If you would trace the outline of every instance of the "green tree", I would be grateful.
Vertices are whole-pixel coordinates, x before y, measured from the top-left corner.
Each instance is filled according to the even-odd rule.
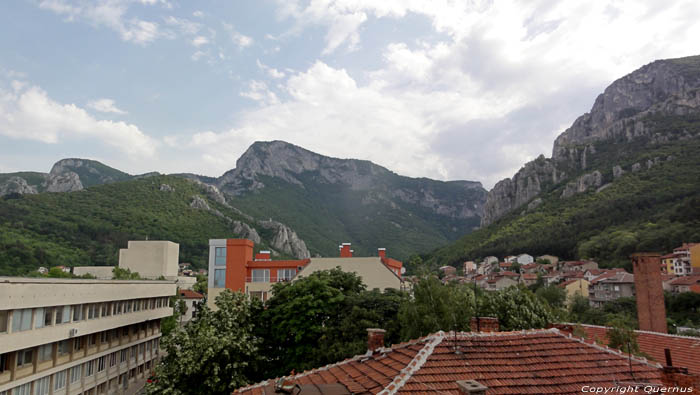
[[[512,286],[503,290],[486,293],[483,299],[483,305],[480,301],[480,316],[493,316],[498,318],[500,327],[504,330],[514,330],[536,328],[542,328],[552,321],[553,317],[550,308],[525,287],[518,287]]]
[[[551,307],[556,308],[563,308],[566,301],[566,291],[562,288],[555,285],[550,285],[538,289],[534,292],[538,297],[546,301]]]
[[[207,295],[208,287],[208,277],[205,275],[197,275],[196,279],[197,279],[196,283],[193,286],[193,290],[200,293],[204,295]]]
[[[511,266],[510,270],[516,273],[520,273],[521,269],[521,266],[519,262],[515,261],[511,264]]]
[[[68,272],[64,272],[61,268],[57,267],[51,267],[46,275],[51,278],[71,278],[72,274]]]
[[[154,380],[145,387],[148,394],[227,394],[248,383],[247,372],[258,351],[259,339],[253,335],[253,316],[258,313],[259,306],[242,293],[226,290],[216,297],[215,304],[219,310],[212,311],[203,305],[195,318],[182,328],[177,329],[162,340],[166,354],[161,364],[157,367]]]
[[[413,287],[413,298],[404,300],[399,311],[399,319],[401,326],[401,337],[405,340],[420,337],[441,330],[469,330],[471,318],[474,314],[475,300],[475,294],[470,286],[451,283],[444,286],[436,276],[428,276],[420,279]]]
[[[608,340],[608,346],[619,349],[627,353],[636,355],[640,354],[639,346],[637,340],[638,335],[634,330],[631,322],[622,318],[615,318],[607,323],[608,329],[606,333]]]
[[[113,279],[118,280],[140,280],[141,278],[138,272],[131,272],[130,269],[123,269],[117,266],[115,266],[112,272],[113,272]]]

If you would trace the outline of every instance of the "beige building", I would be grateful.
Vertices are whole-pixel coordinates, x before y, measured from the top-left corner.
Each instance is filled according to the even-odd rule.
[[[162,276],[169,280],[173,280],[177,279],[178,275],[179,244],[169,241],[128,241],[128,249],[120,249],[119,256],[119,268],[128,269],[132,272],[138,272],[142,278],[156,279]]]
[[[574,279],[568,280],[558,285],[566,291],[566,301],[567,305],[572,301],[577,294],[587,298],[589,297],[589,281],[584,278],[578,278]]]
[[[134,393],[143,387],[159,357],[160,320],[174,313],[167,300],[177,291],[173,281],[129,281],[0,277],[0,395],[36,395],[112,394]]]
[[[329,270],[339,267],[345,272],[353,272],[361,277],[368,290],[378,288],[381,292],[388,288],[401,289],[402,281],[400,277],[387,266],[383,264],[380,257],[339,257],[337,258],[311,258],[310,263],[291,281],[307,276],[316,271]]]

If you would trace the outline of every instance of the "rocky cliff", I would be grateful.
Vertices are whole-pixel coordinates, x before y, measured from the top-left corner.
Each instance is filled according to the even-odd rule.
[[[612,171],[616,178],[625,173],[617,163],[610,169],[592,169],[591,164],[598,154],[595,146],[606,141],[622,143],[643,139],[652,143],[665,142],[670,137],[658,133],[650,123],[650,117],[656,115],[687,115],[700,113],[700,55],[686,58],[655,61],[614,82],[596,99],[591,111],[577,118],[572,125],[554,141],[551,160],[542,156],[524,165],[522,169],[511,178],[499,181],[489,193],[484,208],[481,225],[488,225],[509,212],[527,203],[542,191],[544,185],[555,186],[563,182],[568,183],[561,196],[565,198],[601,185],[602,179],[595,171]],[[685,136],[681,130],[678,138],[690,138],[694,136]]]

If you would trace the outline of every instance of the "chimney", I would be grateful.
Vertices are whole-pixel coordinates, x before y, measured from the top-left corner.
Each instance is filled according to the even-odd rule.
[[[666,348],[665,350],[666,364],[662,370],[662,375],[661,379],[665,386],[669,388],[696,388],[700,387],[700,377],[694,374],[690,374],[687,368],[677,367],[672,367],[672,362],[670,349]]]
[[[374,352],[376,350],[384,347],[384,342],[385,330],[377,328],[367,328],[368,338],[368,351]]]
[[[378,256],[383,259],[386,258],[386,248],[378,248]]]
[[[460,394],[467,395],[485,395],[488,388],[480,383],[474,380],[460,380],[456,381]]]
[[[470,323],[470,328],[472,332],[499,332],[499,323],[498,318],[494,317],[472,317]]]
[[[352,257],[353,250],[351,250],[351,243],[342,243],[340,251],[340,257]]]
[[[660,262],[660,254],[652,253],[638,253],[631,256],[633,263],[635,289],[639,326],[640,330],[650,331],[662,333],[667,333],[667,326],[661,275],[659,270]]]
[[[255,261],[271,261],[271,252],[268,250],[264,250],[262,251],[261,251],[255,255]]]

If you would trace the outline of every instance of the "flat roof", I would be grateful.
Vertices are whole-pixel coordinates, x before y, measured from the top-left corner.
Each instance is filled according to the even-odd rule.
[[[52,278],[36,277],[38,278],[30,277],[8,277],[0,276],[0,284],[6,283],[29,284],[35,283],[44,284],[69,284],[73,283],[84,284],[88,283],[91,284],[175,284],[175,280],[108,280],[92,279],[70,278]]]

